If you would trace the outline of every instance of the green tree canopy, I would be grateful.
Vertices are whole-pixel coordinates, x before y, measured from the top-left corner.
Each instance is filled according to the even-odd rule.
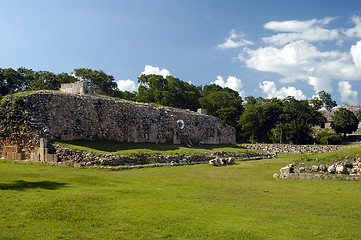
[[[258,100],[254,99],[253,103],[247,103],[246,108],[244,112],[241,116],[239,120],[239,124],[241,128],[241,135],[244,141],[250,138],[252,142],[269,142],[271,135],[271,130],[277,125],[280,120],[280,116],[283,109],[281,101],[275,98],[271,99],[267,99],[259,98]]]
[[[346,137],[346,134],[349,134],[357,130],[358,128],[359,121],[356,115],[351,111],[345,108],[340,108],[339,110],[335,112],[333,118],[331,122],[331,127],[336,133],[340,134],[344,133],[343,137]]]
[[[235,127],[237,127],[238,120],[240,116],[243,112],[244,108],[242,104],[243,101],[241,97],[238,92],[226,87],[226,89],[214,84],[212,84],[204,87],[201,94],[201,98],[199,98],[199,102],[202,108],[206,109],[207,113],[214,116],[218,117],[224,122],[228,125]]]
[[[151,103],[155,103],[167,106],[185,109],[197,110],[200,106],[198,102],[199,96],[200,98],[201,87],[197,87],[193,85],[183,81],[170,75],[165,78],[160,75],[153,75],[155,74],[145,75],[143,74],[137,78],[139,83],[137,101]]]
[[[116,83],[114,82],[114,78],[112,75],[108,75],[101,70],[94,70],[86,68],[80,68],[78,69],[74,69],[73,73],[75,77],[76,77],[87,84],[88,86],[100,94],[111,96],[113,96],[115,91],[116,91],[117,87]]]

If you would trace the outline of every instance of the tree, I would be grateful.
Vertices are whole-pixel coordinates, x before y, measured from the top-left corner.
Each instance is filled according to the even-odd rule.
[[[245,97],[246,104],[249,105],[251,104],[252,105],[257,103],[257,101],[255,97],[251,96],[246,96],[248,97]]]
[[[214,84],[212,84],[204,87],[201,93],[202,97],[198,99],[202,108],[206,109],[207,113],[213,116],[218,117],[225,123],[233,127],[237,128],[238,122],[240,116],[243,112],[244,108],[242,104],[243,101],[241,97],[238,92],[226,87],[224,88]]]
[[[262,117],[260,117],[262,113],[261,110],[260,105],[250,105],[250,106],[246,108],[242,115],[241,115],[239,120],[239,124],[241,131],[241,135],[243,139],[247,141],[249,137],[252,143],[254,143],[257,141],[258,137],[256,136],[260,135],[261,130],[262,132],[262,127],[261,120],[262,122]]]
[[[279,142],[299,144],[309,143],[313,142],[312,131],[312,126],[318,125],[326,121],[325,117],[321,113],[311,106],[307,100],[297,100],[293,97],[288,97],[283,100],[283,111],[280,117],[280,123],[277,125],[275,133],[274,140],[279,140]]]
[[[75,77],[76,77],[87,84],[88,86],[100,94],[111,96],[113,96],[115,91],[117,88],[117,86],[112,75],[108,75],[101,70],[94,70],[86,68],[81,68],[77,69],[74,69],[73,73]]]
[[[320,91],[318,94],[321,101],[322,101],[323,105],[327,110],[331,110],[333,107],[337,106],[336,101],[333,101],[331,97],[331,94],[327,93],[324,91]]]
[[[356,115],[359,121],[361,121],[361,110],[359,111],[358,111]]]
[[[331,128],[338,134],[342,134],[343,132],[343,137],[345,138],[346,134],[351,133],[357,130],[358,128],[359,121],[355,114],[351,111],[345,108],[340,108],[339,110],[335,112],[333,118],[331,122]]]
[[[38,90],[42,89],[51,90],[57,90],[60,88],[61,84],[61,83],[57,77],[57,75],[51,72],[45,71],[34,72],[34,80],[30,83],[30,87],[28,87],[32,90]]]
[[[269,142],[271,139],[271,131],[278,123],[283,110],[281,101],[275,98],[271,99],[266,99],[260,98],[252,104],[247,104],[244,112],[241,116],[239,120],[239,125],[241,129],[241,135],[243,139],[247,141],[250,138],[253,143],[257,141],[264,142]]]
[[[172,76],[167,76],[165,79],[163,76],[154,74],[146,75],[143,74],[137,78],[139,83],[137,101],[151,103],[156,103],[161,105],[185,109],[197,110],[200,106],[198,100],[200,96],[201,87],[197,87]]]

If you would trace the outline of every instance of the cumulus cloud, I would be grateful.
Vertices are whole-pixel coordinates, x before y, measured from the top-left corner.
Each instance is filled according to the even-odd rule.
[[[236,34],[235,30],[231,30],[229,34],[230,34],[228,38],[226,38],[224,43],[218,45],[217,47],[221,49],[237,48],[240,47],[248,45],[253,45],[254,43],[245,39],[243,39],[243,36],[239,34]]]
[[[150,65],[146,65],[144,70],[141,74],[149,75],[150,74],[154,74],[163,76],[164,78],[169,75],[171,75],[169,71],[166,69],[161,69],[161,71],[159,67],[154,67]]]
[[[295,87],[291,87],[293,86],[287,88],[283,87],[281,89],[277,90],[277,86],[276,86],[275,82],[271,81],[263,81],[263,82],[259,84],[259,86],[262,90],[265,94],[266,93],[268,98],[276,98],[283,99],[289,96],[292,96],[299,100],[302,99],[307,99],[307,98],[303,93],[301,90],[297,90]]]
[[[319,20],[315,19],[306,21],[298,21],[294,20],[286,21],[278,22],[280,21],[272,21],[265,24],[263,28],[279,32],[284,32],[273,36],[262,38],[267,43],[277,45],[283,45],[294,41],[301,40],[305,40],[310,42],[321,41],[329,41],[337,39],[339,35],[338,30],[334,29],[328,29],[324,28],[324,24],[325,26],[335,18],[326,18]]]
[[[241,90],[243,86],[241,79],[239,79],[233,76],[229,76],[226,81],[224,80],[222,76],[217,76],[217,80],[211,83],[214,84],[218,85],[222,87],[227,87],[240,93],[241,97],[242,96],[244,95],[244,91]]]
[[[327,26],[336,18],[313,19],[304,21],[291,20],[287,21],[271,21],[264,24],[264,28],[271,31],[271,34],[262,38],[264,42],[263,46],[244,46],[238,57],[233,58],[242,62],[244,67],[264,72],[270,72],[278,74],[280,83],[294,83],[297,81],[301,81],[311,85],[316,93],[323,90],[327,92],[333,92],[332,87],[335,81],[361,81],[361,17],[355,16],[351,19],[355,26],[346,30],[341,28],[333,29]],[[289,94],[302,99],[304,96],[302,92],[292,87],[277,89],[274,82],[266,82],[260,84],[261,89],[270,97],[283,97]],[[347,38],[359,38],[355,43],[349,45],[349,51],[339,45],[347,43],[350,41],[343,41]],[[332,49],[330,44],[324,44],[325,41],[333,41],[338,49]],[[233,40],[236,34],[232,29],[227,39]],[[352,93],[349,91],[342,94],[345,96],[355,96],[354,90]],[[349,97],[349,102],[353,100]],[[342,83],[345,88],[345,83]]]
[[[244,51],[247,55],[247,57],[238,58],[244,61],[247,67],[260,71],[266,71],[281,74],[283,83],[284,81],[306,80],[309,84],[313,86],[316,92],[323,90],[328,91],[332,91],[331,83],[331,79],[361,80],[361,40],[351,47],[349,52],[327,51],[321,51],[316,47],[310,43],[304,40],[293,42],[281,47],[271,46],[261,47],[255,50],[245,48]]]
[[[118,89],[121,91],[131,91],[129,92],[137,91],[137,87],[134,81],[133,81],[129,79],[125,80],[119,80],[116,82],[117,84]]]
[[[352,57],[354,63],[356,67],[361,68],[361,41],[358,41],[356,44],[356,45],[351,46],[350,53]]]
[[[356,37],[360,38],[361,36],[361,17],[357,16],[355,16],[352,18],[352,22],[356,25],[354,26],[356,27],[348,29],[344,31],[344,34],[349,37]]]
[[[338,90],[341,95],[341,99],[342,103],[346,103],[352,105],[357,105],[358,103],[358,92],[352,90],[352,87],[350,83],[346,81],[342,81],[338,83]]]

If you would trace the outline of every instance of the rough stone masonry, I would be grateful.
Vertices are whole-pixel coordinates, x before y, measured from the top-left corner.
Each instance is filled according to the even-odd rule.
[[[63,93],[56,91],[39,91],[34,93],[22,96],[6,96],[1,100],[0,111],[0,153],[2,158],[17,160],[28,160],[46,162],[57,161],[57,156],[49,153],[47,148],[48,144],[58,140],[69,140],[82,139],[97,140],[95,139],[134,142],[166,143],[179,144],[235,144],[235,132],[233,128],[227,126],[219,119],[208,115],[200,114],[196,112],[127,101],[113,98]]]

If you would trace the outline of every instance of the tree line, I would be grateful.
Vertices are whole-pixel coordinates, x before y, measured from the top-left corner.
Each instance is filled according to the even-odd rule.
[[[91,88],[100,94],[129,100],[197,111],[200,107],[206,110],[208,114],[219,118],[226,124],[235,128],[238,142],[245,142],[285,143],[302,144],[317,142],[337,143],[341,140],[337,135],[325,132],[315,138],[313,134],[313,128],[324,124],[326,119],[319,110],[323,107],[327,109],[331,109],[336,106],[336,102],[332,100],[331,95],[323,91],[319,92],[318,97],[311,100],[298,100],[293,97],[288,97],[282,100],[277,98],[267,99],[260,97],[256,98],[252,96],[245,97],[245,103],[238,92],[226,87],[222,87],[212,84],[204,86],[196,86],[169,75],[165,77],[153,74],[149,75],[139,75],[138,80],[138,92],[119,91],[112,75],[108,75],[101,70],[94,70],[86,68],[74,69],[72,74],[64,73],[56,74],[46,71],[34,71],[30,69],[20,68],[16,70],[11,68],[0,69],[0,96],[11,94],[21,91],[36,90],[58,90],[62,83],[72,83],[80,80],[84,82]],[[338,134],[350,133],[356,130],[359,120],[352,112],[346,109],[340,109],[340,115],[337,111],[331,126]]]

